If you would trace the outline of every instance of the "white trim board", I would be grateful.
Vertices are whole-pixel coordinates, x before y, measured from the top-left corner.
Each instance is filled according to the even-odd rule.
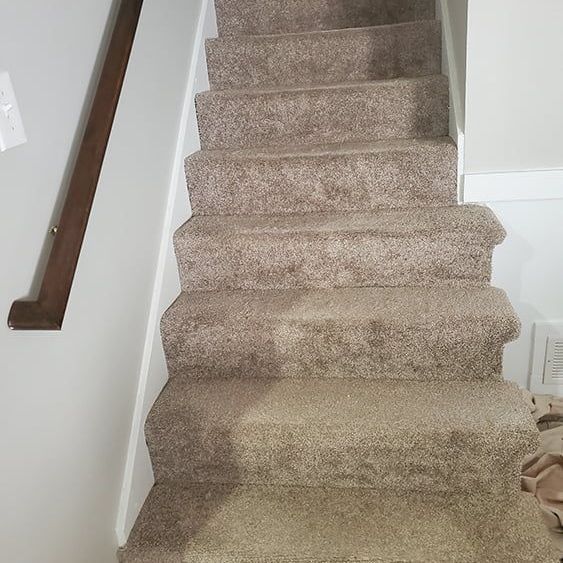
[[[563,169],[555,169],[553,170],[544,170],[509,172],[469,174],[465,174],[464,178],[463,201],[467,203],[480,203],[510,201],[563,199]]]
[[[442,30],[442,70],[449,80],[450,104],[450,135],[456,142],[458,149],[458,200],[461,201],[463,190],[463,173],[465,165],[465,137],[464,133],[465,125],[465,92],[462,92],[461,83],[459,78],[460,74],[465,69],[458,69],[455,57],[454,37],[448,0],[436,0],[436,15],[441,22]]]
[[[459,76],[459,71],[456,65],[454,49],[454,38],[449,7],[447,0],[437,0],[437,16],[441,19],[443,33],[442,37],[443,41],[443,69],[449,78],[451,99],[453,114],[453,121],[458,135],[464,131],[464,101],[465,93],[461,91]]]
[[[186,140],[191,133],[198,135],[187,128],[194,109],[194,99],[198,82],[198,70],[205,67],[205,41],[216,29],[214,5],[211,0],[202,0],[194,39],[192,56],[187,69],[186,87],[171,176],[166,210],[150,309],[145,338],[143,355],[128,448],[116,523],[116,535],[120,547],[125,544],[143,505],[154,484],[154,477],[144,434],[144,424],[148,413],[165,384],[167,377],[165,362],[162,353],[158,329],[162,313],[169,303],[163,306],[164,288],[167,282],[167,260],[172,242],[172,232],[178,226],[174,224],[177,213],[176,205],[180,188],[185,190],[184,164]],[[184,215],[190,210],[186,209],[182,211]],[[180,292],[179,283],[176,294]],[[208,81],[206,75],[202,81]]]

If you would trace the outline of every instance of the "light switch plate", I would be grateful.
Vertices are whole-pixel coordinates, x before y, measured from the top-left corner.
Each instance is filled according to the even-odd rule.
[[[26,142],[27,140],[18,105],[9,74],[4,71],[0,71],[0,152],[4,151],[22,144]]]

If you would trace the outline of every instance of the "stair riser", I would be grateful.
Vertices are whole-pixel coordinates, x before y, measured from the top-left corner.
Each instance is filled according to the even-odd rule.
[[[291,486],[371,488],[388,490],[445,493],[473,490],[500,493],[518,490],[520,461],[527,452],[519,451],[511,452],[502,447],[504,435],[486,437],[469,433],[453,436],[445,429],[443,434],[430,436],[422,430],[418,435],[400,435],[384,430],[369,438],[357,436],[353,428],[344,429],[317,427],[298,424],[290,427],[265,423],[246,427],[242,417],[230,427],[214,427],[211,421],[202,422],[196,413],[163,411],[149,420],[147,434],[157,481],[284,485]],[[407,415],[397,406],[398,420]]]
[[[376,152],[351,151],[346,153],[331,153],[285,157],[221,157],[200,153],[186,160],[187,179],[194,213],[206,215],[253,214],[275,214],[321,212],[363,211],[371,209],[414,206],[449,205],[457,202],[457,149],[451,144],[442,143],[438,145],[427,145],[406,149]]]
[[[424,19],[431,19],[435,17],[435,0],[355,0],[351,2],[347,0],[295,0],[291,2],[281,2],[277,0],[215,0],[218,25],[220,35],[251,35],[275,33],[290,33],[294,32],[370,26]]]
[[[468,235],[444,234],[415,238],[386,238],[366,232],[330,234],[306,233],[249,235],[226,232],[224,236],[184,233],[175,242],[183,289],[188,290],[263,289],[351,287],[450,286],[469,286],[484,285],[490,281],[492,244],[481,240],[478,234]]]
[[[211,87],[215,89],[265,87],[368,81],[401,77],[413,77],[441,73],[441,33],[439,21],[421,23],[357,30],[340,31],[329,33],[209,40],[207,44],[207,60]]]
[[[199,324],[197,310],[191,318],[178,319],[165,317],[162,324],[162,332],[171,377],[192,377],[319,378],[397,379],[422,381],[443,380],[499,380],[501,376],[502,351],[507,338],[492,326],[488,329],[479,324],[479,333],[470,331],[471,320],[458,319],[455,325],[445,324],[432,330],[414,328],[409,331],[398,331],[366,322],[344,323],[329,319],[310,323],[303,319],[290,322],[280,319],[261,322],[243,318],[234,319],[224,318],[224,324]]]
[[[390,81],[348,86],[284,91],[235,93],[228,91],[199,94],[196,100],[201,143],[204,149],[236,148],[330,142],[367,141],[395,138],[411,138],[444,136],[448,134],[448,107],[449,99],[447,79],[443,75],[402,81]]]

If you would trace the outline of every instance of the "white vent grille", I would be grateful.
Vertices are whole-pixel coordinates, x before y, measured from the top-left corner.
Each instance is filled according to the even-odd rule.
[[[544,321],[538,321],[534,323],[534,336],[533,359],[529,385],[530,389],[533,393],[546,394],[563,394],[563,318]]]
[[[544,372],[544,383],[548,384],[557,383],[563,383],[563,338],[559,337],[548,337],[547,343]]]

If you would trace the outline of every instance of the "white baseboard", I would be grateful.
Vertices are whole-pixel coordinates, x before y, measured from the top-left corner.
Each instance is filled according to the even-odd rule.
[[[457,173],[457,184],[458,188],[457,192],[458,200],[461,203],[463,200],[464,188],[464,182],[465,180],[463,172],[465,168],[465,134],[460,130],[458,130],[457,139],[458,154]]]
[[[450,91],[456,129],[459,131],[464,131],[464,92],[462,92],[461,83],[459,76],[461,69],[457,68],[455,56],[455,43],[448,0],[438,0],[437,5],[437,12],[442,24],[443,60],[443,70],[449,78],[450,86]]]
[[[463,201],[467,203],[472,202],[486,203],[491,202],[536,200],[557,199],[563,199],[563,169],[543,170],[493,173],[464,174]]]
[[[138,385],[116,524],[116,535],[120,547],[125,544],[143,505],[154,483],[154,477],[144,434],[144,425],[149,411],[166,383],[168,375],[159,332],[160,319],[164,311],[181,290],[177,281],[177,266],[174,261],[175,272],[170,272],[170,260],[173,231],[177,228],[178,217],[187,218],[188,211],[185,197],[181,197],[180,190],[186,190],[184,172],[184,160],[187,146],[198,150],[197,126],[188,127],[188,123],[194,124],[194,99],[198,86],[207,81],[207,76],[201,78],[200,73],[206,71],[205,56],[205,39],[213,35],[216,28],[215,13],[212,0],[203,0],[194,37],[193,50],[187,73],[184,102],[179,128],[157,266]],[[177,209],[178,201],[182,202],[182,210]]]

